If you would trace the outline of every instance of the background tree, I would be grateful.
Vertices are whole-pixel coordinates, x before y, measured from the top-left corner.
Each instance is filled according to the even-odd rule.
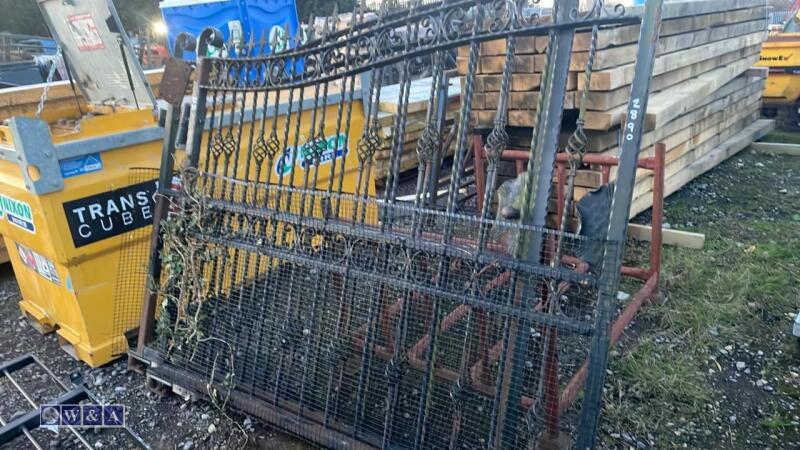
[[[349,12],[353,10],[354,0],[296,0],[298,11],[299,20],[302,22],[308,22],[311,15],[318,16],[326,16],[332,13],[335,5],[338,5],[338,10],[340,13],[345,12]]]
[[[0,31],[7,31],[13,33],[47,36],[49,33],[41,15],[35,0],[0,0],[0,8],[3,12],[0,16]]]
[[[0,31],[23,34],[46,36],[50,35],[35,0],[0,0],[0,11],[4,11],[0,16]],[[115,4],[125,28],[130,32],[138,32],[148,27],[150,23],[161,18],[158,6],[158,0],[116,0]]]

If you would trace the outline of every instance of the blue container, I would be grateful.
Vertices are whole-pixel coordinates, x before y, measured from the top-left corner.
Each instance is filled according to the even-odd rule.
[[[258,44],[263,35],[268,42],[272,28],[288,26],[291,37],[296,36],[299,25],[295,0],[161,0],[160,7],[168,32],[169,50],[173,50],[176,37],[182,32],[187,32],[197,37],[206,27],[216,27],[224,33],[226,42],[230,41],[232,35],[241,35],[242,42],[249,43],[251,39]],[[185,53],[185,59],[194,59],[194,53]]]

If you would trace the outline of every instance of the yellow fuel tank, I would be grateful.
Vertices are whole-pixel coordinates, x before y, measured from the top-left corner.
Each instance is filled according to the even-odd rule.
[[[0,126],[0,228],[22,293],[21,310],[44,332],[55,331],[67,351],[92,366],[102,365],[125,353],[128,348],[125,334],[137,327],[145,285],[146,258],[156,200],[158,170],[164,133],[151,110],[137,111],[95,108],[88,117],[72,121],[62,118],[50,124],[35,118],[12,117],[6,126]],[[335,159],[344,162],[343,192],[355,192],[358,157],[355,151],[364,119],[360,101],[353,104],[350,135],[337,135],[334,123],[325,129],[330,156],[320,163],[325,167]],[[294,164],[294,185],[302,185],[305,171],[313,169],[302,164],[302,138],[300,151],[289,151],[297,160],[277,158],[272,167],[257,174],[252,168],[249,179],[262,183],[274,182]],[[319,170],[318,189],[326,189],[329,179],[328,170]],[[258,132],[271,129],[271,120],[255,121]],[[313,109],[302,110],[301,122],[309,126]],[[327,115],[335,115],[339,105],[333,100],[325,107]],[[241,124],[243,136],[249,136],[253,121],[246,120]],[[248,158],[247,139],[239,150],[241,160]],[[374,181],[364,180],[370,195],[374,195]],[[220,131],[205,131],[204,142]],[[245,179],[243,163],[237,176]],[[294,141],[294,134],[289,134],[289,143],[288,148]],[[277,118],[281,127],[286,116]]]

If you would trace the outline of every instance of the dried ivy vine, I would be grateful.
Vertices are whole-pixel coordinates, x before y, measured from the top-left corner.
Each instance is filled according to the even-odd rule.
[[[206,384],[207,395],[213,405],[221,414],[238,428],[244,437],[244,446],[249,439],[246,430],[226,413],[226,406],[235,387],[235,347],[222,338],[206,334],[209,319],[208,310],[219,292],[214,292],[210,277],[211,269],[224,254],[224,248],[192,238],[197,235],[206,235],[218,229],[218,216],[209,210],[206,197],[198,188],[198,172],[195,168],[185,167],[181,171],[181,195],[177,197],[165,197],[170,211],[167,218],[160,223],[160,231],[163,244],[160,256],[162,265],[162,276],[159,284],[150,279],[150,289],[157,294],[160,301],[157,317],[156,332],[165,352],[165,359],[183,359],[188,353],[188,363],[194,361],[200,346],[214,342],[220,344],[227,351],[215,353]],[[220,370],[225,372],[221,382],[215,381]]]

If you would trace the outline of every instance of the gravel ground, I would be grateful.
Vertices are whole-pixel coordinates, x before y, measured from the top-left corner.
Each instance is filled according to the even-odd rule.
[[[741,320],[763,317],[763,334],[733,335],[725,326],[682,332],[665,309],[678,308],[683,289],[690,283],[680,271],[682,261],[672,248],[666,249],[667,268],[676,275],[668,277],[663,304],[647,309],[629,330],[627,339],[613,352],[600,440],[603,449],[679,448],[800,448],[800,348],[789,335],[788,309],[777,316],[762,306],[763,298],[744,299],[741,304],[752,311]],[[99,369],[89,369],[61,350],[54,335],[42,336],[20,315],[17,304],[20,296],[10,265],[0,266],[0,362],[28,353],[34,353],[65,381],[72,371],[80,371],[93,391],[104,401],[127,405],[129,425],[155,449],[251,448],[264,449],[303,449],[311,447],[237,413],[225,415],[206,402],[185,402],[176,395],[161,399],[144,389],[142,376],[127,372],[123,360]],[[755,258],[773,236],[765,237],[740,228],[729,232],[720,225],[756,216],[800,225],[797,206],[800,193],[799,165],[784,158],[770,158],[749,154],[736,158],[690,185],[667,202],[667,220],[675,227],[710,232],[711,248],[703,251],[727,257],[727,242],[745,258]],[[28,409],[21,398],[12,399],[10,385],[0,382],[0,417],[7,421]],[[126,448],[120,433],[88,431],[87,440],[96,448]],[[78,448],[63,429],[59,435],[45,429],[35,433],[46,448]],[[40,374],[18,379],[32,383],[37,402],[53,396],[51,385]],[[770,194],[750,197],[744,205],[736,188],[746,184]],[[644,362],[663,372],[650,379],[651,371],[635,365],[639,353],[648,355]],[[689,361],[682,361],[689,341],[693,349]],[[25,440],[18,440],[5,448],[25,448]],[[666,372],[684,366],[689,368],[690,374]],[[692,397],[683,391],[699,388],[703,395]],[[682,382],[684,377],[704,385],[699,387]],[[787,273],[798,275],[798,266],[790,266]],[[686,406],[687,398],[700,404]],[[793,304],[800,309],[800,296]],[[777,176],[781,185],[774,185]]]
[[[702,251],[665,246],[661,303],[646,305],[610,360],[600,438],[602,448],[687,448],[800,449],[800,341],[791,335],[793,321],[800,307],[800,158],[755,153],[747,150],[692,182],[665,201],[665,226],[707,234]],[[650,222],[645,214],[636,220]]]
[[[160,399],[146,389],[140,375],[126,371],[126,362],[121,360],[97,369],[91,369],[73,359],[60,348],[54,334],[43,336],[22,317],[17,304],[20,295],[10,264],[0,266],[0,361],[6,361],[27,353],[34,354],[65,382],[73,371],[80,371],[91,389],[100,399],[110,403],[124,404],[127,408],[127,421],[130,427],[155,449],[220,449],[237,448],[260,449],[306,449],[311,447],[262,425],[255,420],[238,414],[225,415],[206,402],[184,402],[178,395]],[[32,395],[37,402],[43,402],[55,395],[53,384],[44,381],[44,372],[30,374],[22,373],[13,375]],[[0,417],[6,421],[31,409],[22,398],[12,398],[13,386],[0,381]],[[92,430],[85,433],[87,441],[96,448],[115,449],[130,447],[122,431],[96,432]],[[68,432],[63,429],[57,434],[48,430],[37,430],[35,436],[47,448],[80,448]],[[25,439],[17,439],[2,449],[33,448]]]

